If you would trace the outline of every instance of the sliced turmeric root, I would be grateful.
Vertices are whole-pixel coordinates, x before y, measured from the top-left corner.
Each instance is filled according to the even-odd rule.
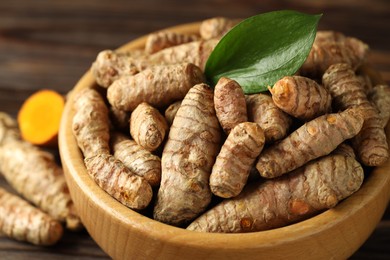
[[[33,144],[43,146],[57,146],[57,137],[61,118],[65,101],[62,95],[52,90],[43,89],[35,93],[26,99],[19,111],[17,118],[22,138],[27,141]]]

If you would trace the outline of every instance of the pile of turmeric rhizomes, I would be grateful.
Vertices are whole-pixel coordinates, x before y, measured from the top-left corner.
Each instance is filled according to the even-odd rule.
[[[199,34],[185,35],[169,31],[163,31],[149,35],[144,50],[133,50],[126,52],[107,50],[100,52],[91,69],[99,87],[82,89],[74,97],[73,133],[84,156],[87,171],[100,187],[123,204],[159,221],[191,230],[210,232],[246,232],[270,229],[301,221],[332,207],[359,189],[363,182],[364,174],[362,164],[371,167],[382,165],[389,157],[384,127],[389,119],[390,91],[388,86],[378,81],[366,63],[368,46],[359,40],[334,31],[318,31],[309,56],[296,75],[283,77],[266,93],[246,95],[236,81],[223,76],[212,89],[207,83],[203,71],[208,57],[220,39],[237,21],[224,18],[214,18],[202,22]]]
[[[79,230],[83,227],[80,219],[75,211],[69,192],[62,169],[57,163],[53,154],[20,138],[20,133],[17,122],[11,116],[4,112],[0,112],[0,173],[12,188],[15,192],[10,192],[3,188],[0,188],[0,233],[4,234],[11,238],[21,241],[25,241],[37,245],[49,246],[55,244],[62,238],[63,232],[63,224],[70,230]]]

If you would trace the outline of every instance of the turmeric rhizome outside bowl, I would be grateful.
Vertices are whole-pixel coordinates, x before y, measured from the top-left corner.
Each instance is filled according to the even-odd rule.
[[[71,106],[75,94],[82,89],[91,87],[95,85],[91,72],[87,72],[80,80],[70,95],[64,111],[59,136],[59,144],[61,159],[72,198],[80,216],[88,232],[101,248],[111,257],[115,259],[317,259],[346,259],[356,251],[372,233],[382,216],[390,198],[390,161],[370,173],[359,191],[335,207],[305,221],[285,227],[267,231],[239,234],[224,234],[204,233],[189,231],[164,224],[144,216],[124,206],[101,189],[87,174],[82,155],[72,134],[71,125],[74,112]],[[169,28],[169,30],[184,33],[198,33],[199,23],[192,23]],[[143,47],[147,37],[141,37],[121,47],[120,50],[129,50]],[[387,137],[390,137],[390,125],[386,130]]]

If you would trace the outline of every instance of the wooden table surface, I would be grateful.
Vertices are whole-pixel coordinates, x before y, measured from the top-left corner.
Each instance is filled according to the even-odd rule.
[[[268,11],[283,9],[291,9],[311,13],[324,13],[318,28],[338,30],[346,34],[359,38],[369,44],[371,48],[370,59],[375,68],[379,70],[386,81],[390,84],[390,0],[384,0],[298,0],[294,1],[250,0],[231,1],[227,0],[210,0],[190,1],[170,0],[166,1],[148,0],[127,1],[123,0],[0,0],[0,110],[15,116],[23,101],[35,91],[44,88],[54,89],[65,95],[88,68],[100,50],[115,48],[135,38],[153,31],[178,24],[192,22],[216,16],[225,16],[234,18],[245,17]],[[109,258],[84,231],[79,233],[66,232],[64,237],[55,247],[45,248],[14,241],[0,235],[0,259],[104,259]],[[350,259],[390,259],[390,213],[388,209],[382,220],[366,242]],[[0,176],[0,187],[10,188]]]

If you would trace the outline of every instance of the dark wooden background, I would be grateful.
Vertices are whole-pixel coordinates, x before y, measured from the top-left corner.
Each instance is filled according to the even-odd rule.
[[[250,0],[229,1],[217,0],[184,1],[176,0],[161,1],[153,0],[33,0],[0,0],[0,110],[15,116],[23,101],[34,92],[43,88],[54,89],[64,94],[68,92],[88,68],[100,50],[115,48],[135,38],[153,31],[178,24],[192,22],[216,16],[225,16],[235,18],[243,18],[264,12],[282,9],[291,9],[311,13],[324,13],[318,28],[338,30],[348,35],[354,36],[368,43],[371,49],[370,59],[375,68],[379,70],[386,81],[390,84],[390,0],[298,0],[294,1]],[[13,241],[0,234],[0,259],[89,259],[108,258],[89,236],[86,232],[76,233],[67,232],[58,245],[50,248],[44,248]],[[390,215],[389,209],[367,242],[354,254],[350,259],[390,259]],[[9,188],[0,176],[0,186]]]

